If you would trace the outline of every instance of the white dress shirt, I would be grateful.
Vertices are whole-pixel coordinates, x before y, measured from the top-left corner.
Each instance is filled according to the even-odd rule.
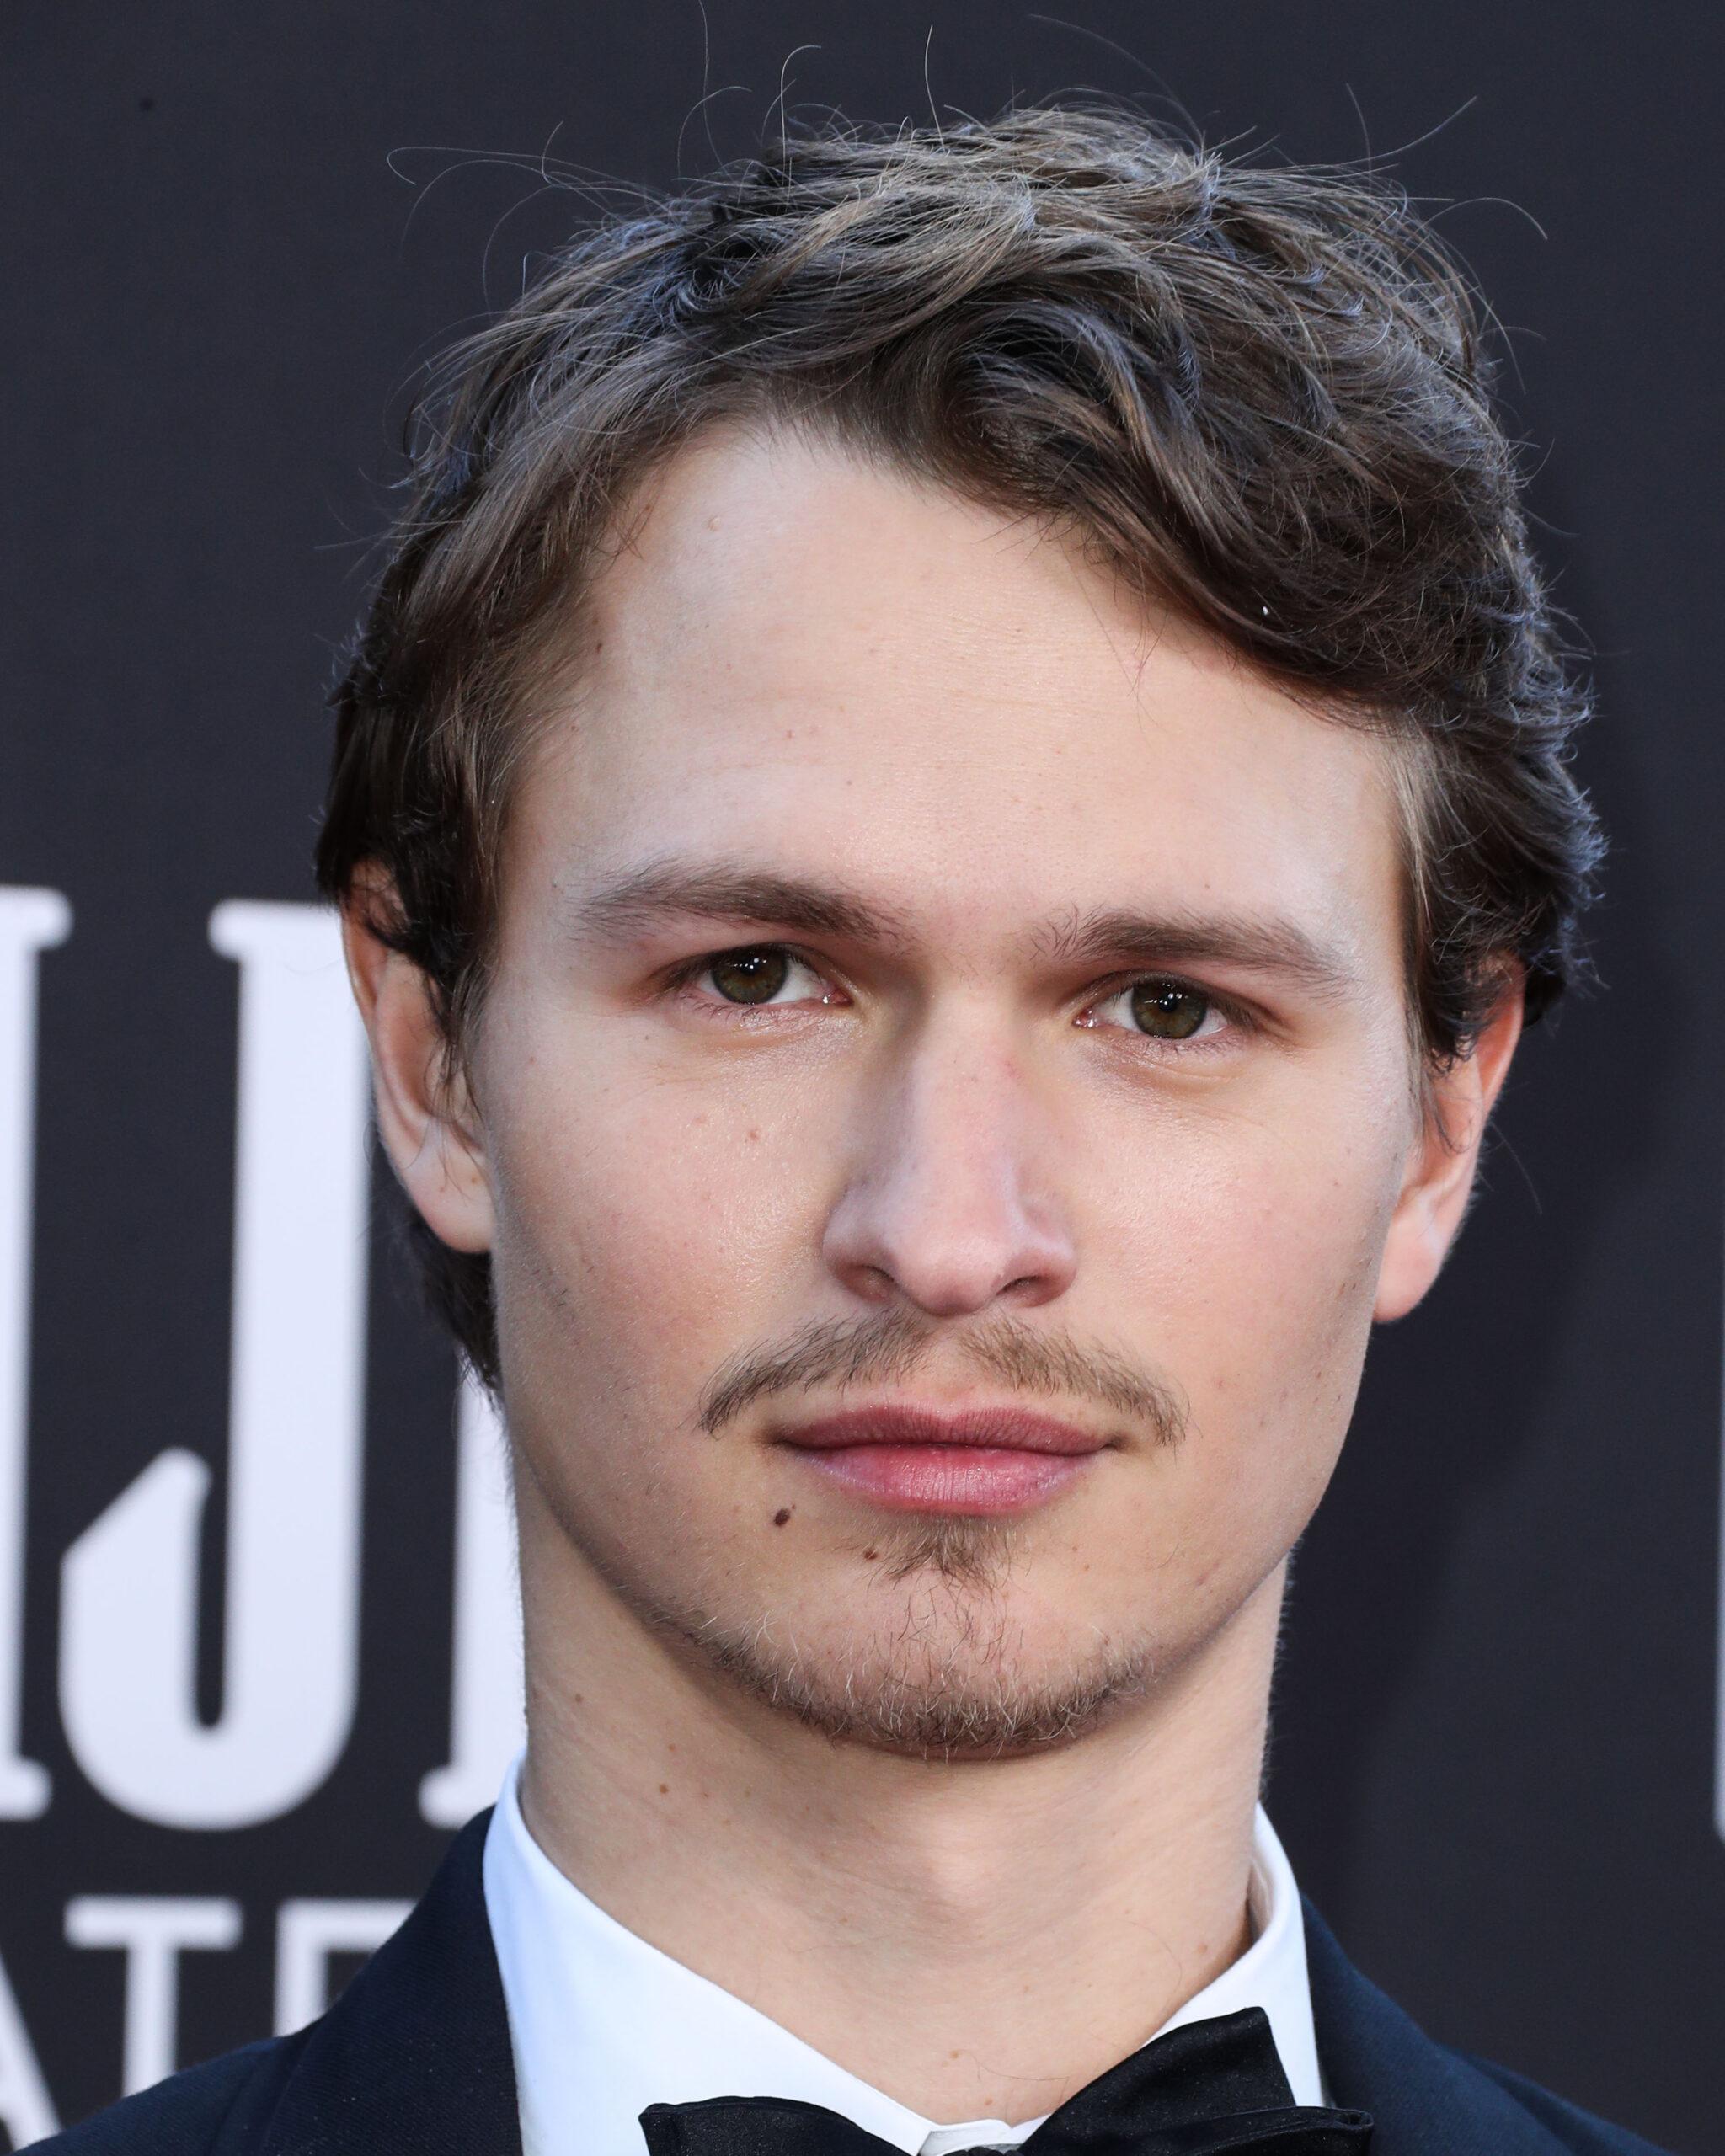
[[[978,2145],[1019,2143],[1043,2121],[985,2120],[941,2127],[863,2082],[749,2004],[642,1940],[604,1912],[558,1870],[527,1832],[518,1802],[519,1758],[509,1770],[489,1830],[483,1856],[484,1892],[508,2011],[526,2156],[644,2156],[638,2116],[648,2105],[734,2095],[792,2098],[834,2110],[908,2156],[940,2156]],[[1257,1811],[1249,1899],[1254,1941],[1240,1957],[1155,2032],[1258,2005],[1265,2010],[1296,2104],[1326,2101],[1316,2054],[1300,1900],[1288,1860],[1261,1807]]]

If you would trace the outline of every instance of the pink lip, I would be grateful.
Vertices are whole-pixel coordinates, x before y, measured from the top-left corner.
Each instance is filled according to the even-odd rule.
[[[839,1486],[886,1509],[988,1515],[1021,1510],[1052,1496],[1076,1480],[1109,1439],[1049,1417],[1009,1409],[985,1408],[944,1416],[925,1409],[882,1406],[851,1412],[787,1430],[777,1439]]]

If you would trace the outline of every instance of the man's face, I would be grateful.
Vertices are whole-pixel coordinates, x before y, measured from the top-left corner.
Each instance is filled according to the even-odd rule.
[[[714,1684],[744,1686],[833,1732],[900,1748],[1012,1748],[1081,1732],[1183,1667],[1276,1572],[1326,1485],[1349,1418],[1391,1220],[1420,1143],[1402,972],[1402,905],[1388,750],[1364,732],[1314,716],[1194,631],[1147,615],[1067,542],[808,442],[724,435],[684,454],[660,477],[579,622],[567,691],[523,769],[505,867],[499,962],[472,1064],[509,1414],[534,1506],[555,1525],[560,1565]]]

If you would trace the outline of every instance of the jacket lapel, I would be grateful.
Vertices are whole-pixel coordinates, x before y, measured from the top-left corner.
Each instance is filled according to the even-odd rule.
[[[484,1903],[481,1864],[489,1810],[460,1831],[423,1897],[401,1929],[375,1954],[328,2014],[307,2032],[288,2079],[255,2146],[260,2156],[312,2156],[312,2152],[364,2150],[366,2156],[521,2156],[517,2100],[505,2006]]]
[[[1465,2057],[1432,2041],[1410,2018],[1354,1969],[1309,1902],[1304,1904],[1308,1961],[1317,2046],[1323,2070],[1335,2104],[1368,2111],[1375,2121],[1371,2156],[1551,2156],[1568,2145],[1551,2133],[1507,2092]]]

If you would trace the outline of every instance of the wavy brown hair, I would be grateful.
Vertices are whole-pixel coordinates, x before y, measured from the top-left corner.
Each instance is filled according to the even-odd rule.
[[[1458,266],[1396,190],[1349,173],[1228,159],[1122,109],[1065,107],[938,130],[827,128],[583,230],[507,312],[448,355],[409,424],[409,499],[335,699],[338,739],[317,868],[326,894],[390,894],[373,925],[425,974],[454,1056],[483,1006],[511,778],[534,718],[534,693],[601,537],[646,473],[704,430],[726,419],[804,425],[976,500],[1081,536],[1093,558],[1217,637],[1326,716],[1384,730],[1402,744],[1410,1018],[1421,1053],[1435,1065],[1465,1054],[1486,1013],[1518,974],[1530,1017],[1547,1009],[1578,969],[1577,925],[1601,844],[1567,758],[1584,700],[1565,664],[1524,524],[1517,462],[1492,410],[1480,314]],[[448,1251],[414,1223],[430,1289],[477,1372],[494,1381],[497,1344],[488,1259]]]

